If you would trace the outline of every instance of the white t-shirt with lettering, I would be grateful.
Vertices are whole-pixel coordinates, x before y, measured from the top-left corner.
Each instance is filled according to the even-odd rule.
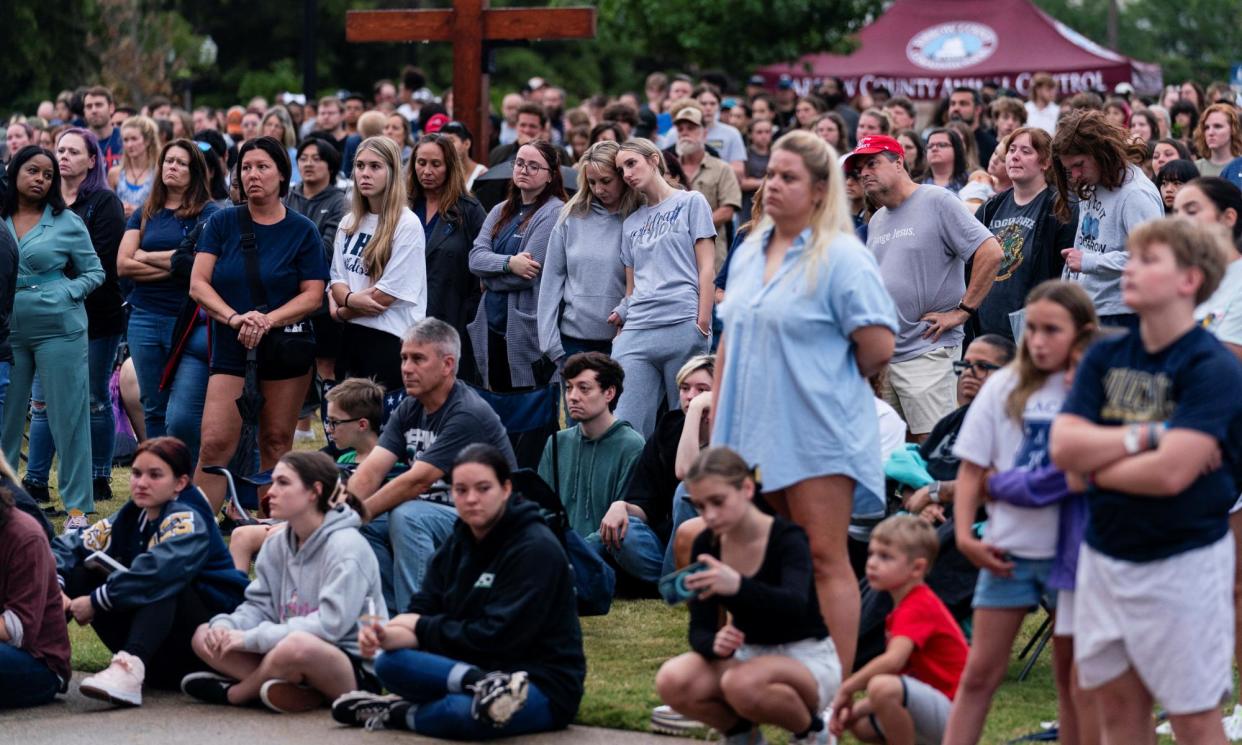
[[[1026,400],[1021,423],[1014,421],[1006,412],[1008,397],[1018,384],[1016,369],[1010,365],[989,377],[970,406],[952,451],[961,460],[1002,472],[1015,468],[1034,469],[1049,464],[1048,439],[1052,421],[1061,408],[1069,390],[1063,372],[1055,372]],[[984,541],[1021,559],[1050,559],[1056,555],[1058,533],[1059,505],[1037,508],[1027,508],[991,501],[987,506],[989,516],[984,535]]]
[[[424,230],[418,218],[409,208],[404,208],[395,233],[390,258],[379,280],[373,283],[363,267],[362,254],[378,227],[378,215],[372,212],[364,216],[357,232],[348,235],[348,229],[353,221],[351,214],[345,214],[335,236],[330,285],[343,284],[352,292],[359,292],[373,286],[396,299],[385,311],[375,316],[357,316],[349,321],[400,337],[412,325],[426,316],[427,298]]]

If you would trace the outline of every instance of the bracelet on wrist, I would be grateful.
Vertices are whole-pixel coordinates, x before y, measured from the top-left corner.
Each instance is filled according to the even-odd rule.
[[[513,273],[511,268],[510,263],[512,257],[506,257],[503,267],[503,273],[508,274]]]
[[[342,304],[344,308],[349,308],[348,301],[350,297],[353,293],[352,291],[348,291],[346,295]]]
[[[229,326],[231,329],[231,322],[238,314],[235,312],[230,315],[226,321],[226,326]]]

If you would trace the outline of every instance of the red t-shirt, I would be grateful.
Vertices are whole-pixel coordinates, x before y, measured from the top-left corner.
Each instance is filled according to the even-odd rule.
[[[906,637],[912,641],[915,648],[900,675],[908,675],[941,691],[950,699],[954,698],[967,658],[969,648],[961,629],[944,604],[926,585],[921,584],[913,588],[886,619],[886,639],[890,641],[896,637]]]

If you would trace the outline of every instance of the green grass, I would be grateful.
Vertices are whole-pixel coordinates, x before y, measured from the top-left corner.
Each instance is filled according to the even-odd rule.
[[[671,608],[660,601],[646,600],[614,602],[610,615],[581,619],[588,666],[586,693],[578,715],[578,724],[639,731],[647,731],[652,708],[660,703],[654,691],[654,677],[662,662],[687,650],[686,633],[687,615],[684,607]],[[1038,618],[1031,615],[1018,638],[1006,681],[995,696],[982,743],[1001,743],[1038,729],[1041,721],[1056,719],[1056,698],[1051,669],[1051,649],[1046,650],[1025,683],[1016,681],[1022,666],[1015,655],[1037,628]],[[69,623],[73,654],[73,669],[92,673],[106,667],[111,656],[92,630]],[[129,496],[128,468],[115,468],[113,478],[114,499],[98,507],[104,516],[119,508]],[[317,425],[317,441],[301,445],[298,449],[316,449],[324,444]],[[787,742],[783,732],[769,731],[767,736],[774,744]],[[53,519],[58,531],[64,517]]]

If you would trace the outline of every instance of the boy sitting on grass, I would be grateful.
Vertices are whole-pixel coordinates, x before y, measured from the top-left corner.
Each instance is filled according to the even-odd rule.
[[[843,682],[831,706],[830,732],[839,738],[847,729],[863,742],[883,742],[892,745],[939,745],[969,650],[964,635],[946,607],[924,582],[938,551],[937,533],[928,522],[912,515],[897,515],[884,520],[872,532],[865,575],[874,590],[890,592],[896,606],[886,620],[887,650]],[[866,697],[854,703],[854,693],[865,691]]]
[[[325,433],[342,453],[337,460],[337,464],[350,465],[360,463],[377,444],[383,413],[384,389],[370,378],[349,378],[332,387],[326,395],[327,415],[325,422]],[[266,539],[283,523],[240,526],[232,532],[229,542],[229,552],[237,569],[246,573]]]

